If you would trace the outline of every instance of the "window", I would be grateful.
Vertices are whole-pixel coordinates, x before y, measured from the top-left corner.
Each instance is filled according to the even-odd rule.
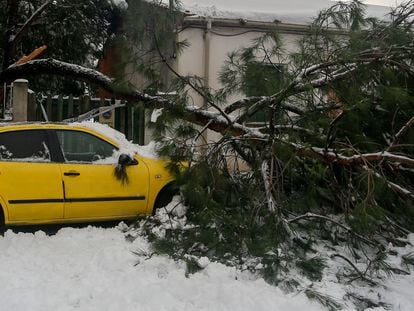
[[[66,161],[71,162],[92,162],[102,160],[111,157],[113,153],[116,148],[109,143],[97,137],[87,133],[83,132],[66,130],[56,131],[58,139],[60,145]]]
[[[47,137],[45,131],[41,130],[23,130],[17,131],[0,133],[0,161],[13,161],[36,162],[50,162],[51,157],[47,143]]]
[[[245,84],[245,90],[246,96],[250,97],[255,96],[269,96],[276,93],[282,86],[284,74],[285,74],[286,66],[285,64],[273,64],[253,62],[247,65],[244,84]],[[264,122],[267,120],[268,112],[266,111],[261,111],[253,115],[249,120],[249,122]]]

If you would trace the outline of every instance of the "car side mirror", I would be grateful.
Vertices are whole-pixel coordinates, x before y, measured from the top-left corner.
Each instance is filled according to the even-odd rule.
[[[125,167],[127,166],[136,165],[138,164],[138,161],[134,158],[127,154],[121,154],[118,160],[118,164],[116,165],[114,173],[116,178],[120,180],[123,184],[127,184],[128,182],[128,178]]]
[[[118,163],[121,167],[133,165],[137,165],[138,163],[138,161],[134,158],[127,154],[122,154],[119,156]]]

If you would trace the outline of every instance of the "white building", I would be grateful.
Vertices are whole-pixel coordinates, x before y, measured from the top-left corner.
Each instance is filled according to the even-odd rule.
[[[297,46],[297,42],[306,31],[309,24],[321,10],[331,7],[336,2],[328,0],[248,0],[181,0],[182,9],[186,14],[177,36],[178,41],[187,40],[190,44],[176,59],[173,65],[176,71],[183,76],[197,76],[203,78],[206,87],[216,90],[221,87],[218,77],[221,69],[230,52],[250,45],[253,39],[260,37],[276,25],[284,44],[284,48],[289,52],[294,51]],[[385,19],[389,9],[388,7],[368,5],[367,10],[367,15]],[[195,105],[200,106],[204,104],[203,99],[194,93],[192,97]],[[245,94],[237,94],[230,100],[232,101],[245,96]],[[206,138],[214,140],[215,134],[209,133]]]

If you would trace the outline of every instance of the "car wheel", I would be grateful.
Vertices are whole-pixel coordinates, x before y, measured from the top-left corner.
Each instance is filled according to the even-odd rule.
[[[167,203],[170,203],[174,195],[176,195],[178,192],[179,191],[175,189],[171,186],[167,186],[163,188],[158,195],[154,205],[153,213],[154,215],[156,210],[165,206],[169,204]]]

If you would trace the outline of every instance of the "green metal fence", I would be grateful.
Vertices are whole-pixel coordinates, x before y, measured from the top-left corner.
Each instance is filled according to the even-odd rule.
[[[99,107],[108,107],[115,114],[114,127],[121,132],[123,132],[128,139],[140,144],[144,144],[145,126],[145,111],[141,104],[130,105],[125,101],[116,101],[115,99],[101,98],[96,98],[89,96],[74,97],[70,95],[66,96],[59,95],[55,96],[43,96],[39,98],[33,93],[29,93],[29,106],[36,107],[35,121],[50,121],[58,122],[70,119],[75,119],[80,116],[90,113],[97,122],[99,120]],[[98,113],[92,113],[95,111]]]

